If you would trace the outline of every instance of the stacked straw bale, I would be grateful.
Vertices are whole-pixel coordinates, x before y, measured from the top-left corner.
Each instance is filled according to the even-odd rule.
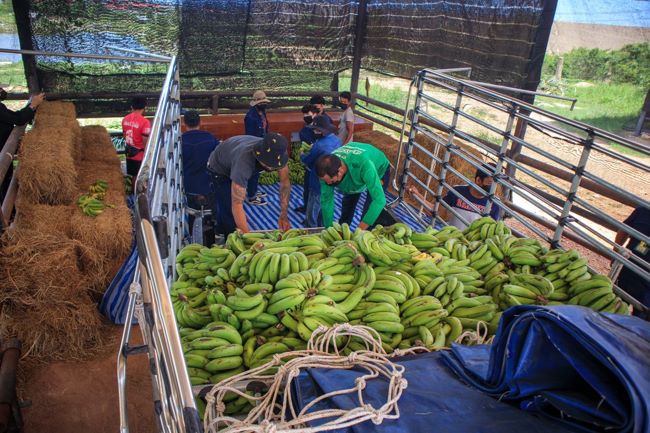
[[[79,128],[73,103],[45,102],[40,106],[33,129],[25,135],[21,146],[18,177],[19,191],[14,224],[0,237],[0,336],[5,337],[15,336],[22,339],[30,361],[81,359],[101,348],[104,322],[97,309],[97,303],[113,275],[130,251],[132,235],[131,213],[126,205],[123,179],[118,158],[105,129],[101,127]],[[84,215],[76,204],[77,197],[88,192],[88,187],[98,179],[106,180],[110,185],[104,202],[114,206],[95,218]]]

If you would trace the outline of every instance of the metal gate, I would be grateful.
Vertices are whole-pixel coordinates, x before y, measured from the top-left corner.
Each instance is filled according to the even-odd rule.
[[[400,144],[396,166],[398,173],[393,184],[400,193],[395,205],[406,200],[406,185],[413,185],[425,192],[423,197],[412,197],[420,206],[418,218],[422,219],[425,211],[444,224],[440,216],[441,206],[464,223],[468,222],[443,200],[443,191],[457,191],[448,181],[449,174],[454,175],[488,197],[488,204],[481,210],[467,200],[463,199],[468,209],[484,215],[488,215],[492,206],[499,206],[503,213],[520,223],[537,237],[554,247],[563,248],[566,238],[577,242],[627,267],[646,281],[650,281],[650,265],[627,249],[614,243],[604,232],[603,228],[622,232],[650,245],[650,238],[609,215],[587,197],[594,192],[613,202],[633,207],[650,206],[638,190],[630,191],[616,185],[615,176],[606,179],[593,172],[589,164],[595,158],[608,158],[620,167],[633,169],[643,179],[650,179],[650,168],[642,158],[636,158],[620,151],[634,152],[645,158],[650,157],[650,148],[583,123],[565,118],[489,88],[516,90],[474,82],[451,74],[469,71],[465,68],[456,70],[421,70],[411,86],[416,89],[414,106],[409,115],[410,129],[404,146]],[[494,181],[486,192],[450,164],[451,157],[456,157],[476,168],[481,167],[493,176]],[[527,137],[527,130],[532,130],[538,135],[566,144],[576,153],[573,161],[562,158]],[[640,303],[618,288],[617,293],[637,308],[645,309]],[[483,160],[467,150],[471,146],[493,162],[493,166],[486,166]],[[423,144],[421,137],[426,137],[433,147]],[[504,194],[497,195],[497,187],[502,187]]]

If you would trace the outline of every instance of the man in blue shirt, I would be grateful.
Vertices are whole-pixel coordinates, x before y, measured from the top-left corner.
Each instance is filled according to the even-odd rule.
[[[253,93],[253,98],[250,103],[250,108],[244,119],[245,131],[245,135],[260,137],[264,137],[269,131],[269,126],[266,113],[267,106],[271,102],[266,96],[265,91],[258,90]],[[258,187],[259,173],[255,173],[249,180],[247,187],[247,200],[249,204],[261,206],[266,205],[267,201],[265,200],[266,194],[262,192],[258,192]]]
[[[188,207],[195,209],[200,209],[202,204],[207,209],[212,209],[214,205],[214,194],[211,187],[211,176],[207,169],[207,163],[210,155],[220,142],[209,132],[200,130],[200,117],[198,112],[194,111],[187,111],[183,118],[187,130],[181,136],[182,149],[183,171],[184,185]],[[190,228],[192,225],[194,217],[190,215]]]
[[[304,124],[303,128],[299,132],[299,136],[302,143],[305,143],[311,146],[315,142],[316,138],[314,135],[314,130],[308,126],[313,122],[313,120],[318,114],[318,108],[310,104],[302,106],[302,109]],[[303,203],[301,206],[294,209],[296,212],[305,213],[309,194],[309,171],[306,167],[303,184]]]
[[[321,214],[320,197],[320,180],[316,174],[314,167],[318,158],[324,155],[328,155],[341,146],[341,142],[335,133],[336,129],[328,116],[318,115],[309,127],[314,130],[316,140],[308,154],[301,155],[301,160],[309,170],[309,194],[306,207],[306,220],[305,227],[323,227],[323,219]]]

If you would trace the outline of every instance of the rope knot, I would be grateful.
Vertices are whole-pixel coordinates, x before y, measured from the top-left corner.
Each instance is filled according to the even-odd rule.
[[[216,407],[217,413],[222,413],[225,411],[226,407],[225,403],[223,401],[219,401],[216,403]]]
[[[276,433],[277,429],[276,425],[268,420],[263,420],[261,424],[263,428],[263,433]]]
[[[378,425],[382,423],[385,415],[382,411],[377,410],[367,403],[365,406],[364,404],[364,409],[371,414],[371,419],[374,424]]]
[[[351,352],[348,356],[348,358],[349,362],[354,364],[357,362],[358,356],[359,356],[357,352]]]
[[[361,389],[365,389],[366,385],[366,383],[365,378],[361,377],[360,377],[355,380],[355,385],[359,387]]]
[[[393,351],[393,356],[398,357],[403,356],[407,353],[401,349],[398,348]]]

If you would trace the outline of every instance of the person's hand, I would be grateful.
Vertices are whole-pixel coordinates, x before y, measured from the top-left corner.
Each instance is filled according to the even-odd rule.
[[[43,101],[45,98],[45,93],[42,92],[40,93],[32,96],[31,99],[30,106],[32,109],[36,109]]]
[[[278,221],[278,229],[281,231],[286,231],[292,228],[290,223],[287,215],[280,215],[280,217]]]

